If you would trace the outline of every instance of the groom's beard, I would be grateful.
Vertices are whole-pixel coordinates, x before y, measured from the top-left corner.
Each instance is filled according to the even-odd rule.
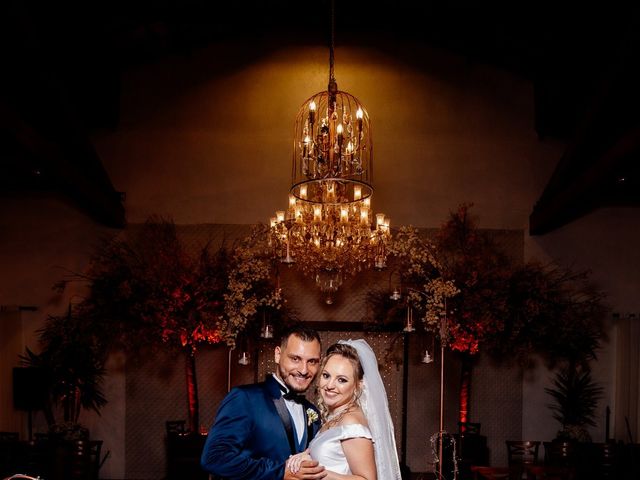
[[[307,391],[313,380],[314,376],[309,374],[303,375],[299,375],[296,373],[286,373],[278,364],[278,374],[280,378],[291,391],[298,393],[304,393]],[[305,387],[300,387],[299,385],[292,381],[292,377],[308,379],[308,382]]]

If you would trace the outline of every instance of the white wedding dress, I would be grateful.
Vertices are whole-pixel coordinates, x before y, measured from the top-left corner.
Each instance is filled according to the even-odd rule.
[[[348,424],[330,428],[319,433],[309,444],[310,454],[312,458],[316,460],[328,470],[342,474],[352,474],[345,456],[341,443],[344,440],[355,438],[362,438],[373,439],[369,428],[361,424]]]

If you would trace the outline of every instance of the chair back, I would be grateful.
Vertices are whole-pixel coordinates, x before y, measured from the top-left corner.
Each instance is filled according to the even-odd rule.
[[[0,431],[0,441],[4,441],[8,442],[13,441],[18,441],[19,439],[19,434],[18,432],[14,432]]]
[[[480,435],[481,423],[467,422],[458,422],[459,433],[462,435]]]
[[[506,441],[508,458],[508,466],[515,466],[522,465],[522,466],[538,464],[538,456],[540,441]]]
[[[593,455],[592,459],[595,463],[595,470],[599,479],[618,479],[619,477],[622,464],[622,458],[620,446],[614,443],[592,443]]]
[[[89,443],[90,469],[91,473],[91,478],[97,480],[99,477],[99,471],[102,464],[101,453],[103,442],[102,440],[91,440]]]
[[[556,440],[551,442],[543,442],[544,448],[544,465],[563,466],[571,467],[576,465],[578,454],[578,447],[575,442],[567,441],[560,441]]]
[[[171,421],[167,421],[165,422],[167,434],[169,435],[174,434],[182,434],[186,433],[186,420],[173,420]]]
[[[69,463],[65,467],[65,475],[71,480],[90,480],[90,461],[88,440],[75,440],[66,445]]]

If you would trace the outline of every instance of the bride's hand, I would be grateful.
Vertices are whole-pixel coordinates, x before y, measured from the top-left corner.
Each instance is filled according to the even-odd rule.
[[[303,452],[293,455],[288,459],[286,463],[286,467],[293,473],[297,473],[300,469],[302,462],[312,460],[311,456],[309,455],[309,451],[308,449]]]

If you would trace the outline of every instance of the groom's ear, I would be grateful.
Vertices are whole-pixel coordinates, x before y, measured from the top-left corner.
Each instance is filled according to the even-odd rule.
[[[276,364],[279,364],[279,362],[281,354],[281,348],[280,346],[276,346],[274,350],[274,360]]]

